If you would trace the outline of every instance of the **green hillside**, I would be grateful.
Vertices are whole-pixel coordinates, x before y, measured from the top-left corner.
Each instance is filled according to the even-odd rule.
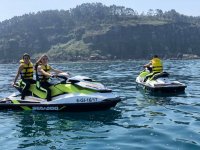
[[[22,54],[26,52],[30,53],[34,58],[43,53],[47,53],[51,58],[51,60],[71,60],[104,59],[135,59],[148,58],[155,53],[167,58],[181,58],[183,54],[189,54],[200,55],[200,17],[191,17],[182,15],[173,10],[164,13],[162,10],[151,10],[146,14],[139,14],[132,9],[114,5],[107,7],[100,3],[86,3],[69,10],[53,10],[27,14],[4,21],[0,23],[0,61],[3,62],[18,61]]]

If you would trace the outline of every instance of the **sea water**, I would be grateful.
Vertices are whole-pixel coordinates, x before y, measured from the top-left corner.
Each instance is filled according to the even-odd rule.
[[[116,105],[116,107],[106,111],[82,112],[78,113],[60,112],[45,112],[23,111],[14,111],[8,110],[0,111],[0,148],[8,150],[22,149],[47,150],[53,150],[57,149],[62,150],[124,150],[143,150],[199,150],[200,148],[200,60],[164,60],[164,69],[170,73],[170,77],[186,84],[187,86],[185,93],[177,95],[159,96],[152,96],[136,89],[135,79],[142,69],[143,64],[149,61],[125,61],[71,62],[50,64],[54,67],[64,71],[68,71],[73,75],[82,75],[90,77],[104,84],[108,87],[112,89],[114,93],[122,98],[122,101]],[[0,98],[5,97],[16,91],[11,85],[18,67],[18,64],[0,64]]]

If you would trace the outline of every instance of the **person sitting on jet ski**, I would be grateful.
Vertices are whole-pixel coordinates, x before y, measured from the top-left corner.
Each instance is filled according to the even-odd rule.
[[[158,73],[163,72],[163,65],[162,60],[157,56],[159,55],[154,55],[152,59],[148,64],[144,65],[144,67],[148,69],[150,72],[150,74],[145,77],[144,82],[149,78],[153,76],[154,74]]]
[[[15,86],[16,84],[17,78],[18,80],[19,75],[21,75],[22,82],[20,83],[25,86],[24,87],[24,89],[23,87],[21,94],[21,99],[24,99],[27,92],[30,87],[30,85],[35,83],[35,80],[33,80],[33,65],[30,59],[30,55],[26,53],[25,53],[20,61],[20,65],[19,67],[13,83],[12,85]]]
[[[51,67],[48,63],[48,56],[46,55],[42,55],[37,61],[35,66],[36,74],[36,87],[41,90],[46,92],[47,94],[47,98],[46,96],[47,101],[51,101],[51,92],[50,88],[49,88],[52,84],[48,82],[49,78],[54,76],[56,75],[53,75],[49,72],[51,71],[56,72],[54,73],[58,74],[63,72],[59,70],[57,70]]]

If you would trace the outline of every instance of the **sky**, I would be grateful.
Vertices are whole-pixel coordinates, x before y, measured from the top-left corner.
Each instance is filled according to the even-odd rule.
[[[0,21],[3,21],[7,19],[10,19],[15,16],[19,16],[33,12],[35,12],[47,10],[59,10],[63,9],[64,10],[68,10],[77,6],[77,5],[81,5],[83,3],[92,3],[99,2],[107,6],[114,5],[112,4],[119,6],[124,6],[128,8],[131,8],[139,13],[146,12],[150,9],[160,9],[164,11],[168,11],[172,9],[174,9],[178,12],[185,15],[192,16],[200,16],[200,0],[0,0]]]

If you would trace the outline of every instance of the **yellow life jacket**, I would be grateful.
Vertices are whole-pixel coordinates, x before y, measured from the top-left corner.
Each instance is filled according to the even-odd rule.
[[[36,79],[42,82],[48,81],[49,77],[48,77],[44,75],[41,75],[43,74],[37,71],[36,75]],[[42,69],[46,72],[50,73],[51,68],[49,64],[45,65],[40,65]]]
[[[23,64],[23,69],[20,73],[22,79],[33,79],[33,73],[34,69],[33,71],[33,66],[32,62],[30,62],[27,64],[25,64],[23,60],[20,60],[20,63]]]
[[[158,58],[154,58],[151,60],[152,66],[152,71],[155,72],[162,72],[163,70],[163,65],[162,61]]]

